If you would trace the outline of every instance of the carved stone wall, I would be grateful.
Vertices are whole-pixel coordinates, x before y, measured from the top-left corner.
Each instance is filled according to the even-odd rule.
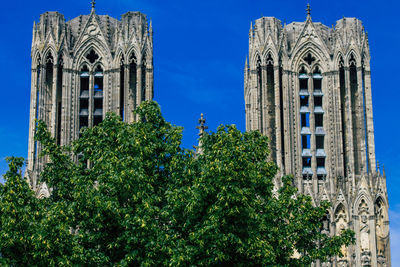
[[[368,38],[361,21],[355,18],[341,18],[332,29],[318,22],[313,22],[310,13],[304,22],[294,22],[284,25],[275,17],[262,17],[251,24],[249,35],[249,54],[245,64],[244,75],[244,92],[247,130],[258,130],[270,137],[273,161],[275,160],[280,170],[277,179],[286,174],[293,174],[300,192],[310,196],[317,205],[322,199],[332,202],[328,227],[323,230],[337,236],[343,229],[353,229],[356,233],[357,244],[343,249],[343,256],[326,263],[315,263],[316,266],[390,266],[388,203],[385,173],[376,165],[371,92],[370,59]],[[268,74],[272,63],[274,76]]]
[[[143,101],[153,99],[153,36],[152,27],[145,15],[139,12],[127,12],[118,20],[107,15],[97,15],[93,7],[89,15],[82,15],[69,21],[65,21],[64,16],[57,12],[47,12],[41,15],[39,23],[34,23],[31,55],[32,59],[32,74],[29,137],[28,158],[26,175],[32,188],[40,196],[46,196],[47,187],[38,182],[38,177],[47,159],[38,157],[41,149],[40,144],[34,141],[35,119],[40,119],[46,122],[52,134],[60,145],[68,144],[79,136],[81,128],[96,125],[105,117],[106,112],[112,111],[118,113],[126,121],[130,122],[135,120],[132,111]]]

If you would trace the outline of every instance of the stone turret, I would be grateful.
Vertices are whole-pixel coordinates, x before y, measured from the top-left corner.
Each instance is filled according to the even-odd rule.
[[[330,261],[335,266],[390,266],[388,203],[385,176],[376,170],[376,165],[371,91],[370,60],[368,38],[361,21],[355,18],[343,18],[337,21],[335,27],[329,27],[317,22],[312,21],[311,10],[308,6],[306,20],[302,22],[293,22],[283,26],[279,20],[273,17],[262,17],[251,24],[249,36],[249,55],[245,62],[244,84],[246,119],[246,130],[258,130],[269,137],[272,152],[271,157],[277,164],[280,170],[279,176],[293,173],[299,192],[310,195],[316,205],[322,200],[329,200],[333,204],[329,212],[329,232],[333,235],[338,234],[342,229],[351,228],[356,232],[357,244],[349,247],[344,256]],[[318,265],[329,266],[318,261]]]

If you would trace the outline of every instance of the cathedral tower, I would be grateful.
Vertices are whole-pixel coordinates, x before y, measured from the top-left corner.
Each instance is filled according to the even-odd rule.
[[[42,146],[34,140],[35,126],[35,120],[39,119],[45,121],[51,133],[59,145],[65,145],[78,138],[82,128],[94,126],[102,121],[106,113],[111,111],[120,115],[124,121],[131,122],[135,120],[133,110],[143,101],[153,99],[153,48],[152,27],[145,15],[139,12],[126,12],[119,21],[107,15],[96,15],[95,4],[92,0],[92,9],[89,15],[82,15],[66,22],[64,16],[57,12],[47,12],[41,15],[39,22],[34,24],[31,54],[32,60],[32,72],[28,154],[27,169],[27,174],[31,187],[39,194],[46,194],[45,185],[36,182],[46,160],[38,157]]]
[[[328,263],[316,262],[317,266],[390,266],[388,203],[385,172],[376,165],[375,153],[371,87],[370,55],[368,37],[360,20],[353,18],[344,18],[337,21],[336,26],[331,28],[317,22],[313,22],[308,8],[306,22],[295,22],[282,26],[281,21],[273,17],[262,17],[250,26],[249,41],[249,56],[246,60],[244,75],[244,89],[247,130],[259,130],[270,138],[271,145],[271,157],[277,164],[280,170],[280,175],[293,174],[298,191],[310,196],[315,204],[328,199],[332,204],[332,208],[328,211],[323,231],[333,235],[339,234],[342,229],[350,228],[356,232],[356,244],[343,250],[344,256],[331,259]]]

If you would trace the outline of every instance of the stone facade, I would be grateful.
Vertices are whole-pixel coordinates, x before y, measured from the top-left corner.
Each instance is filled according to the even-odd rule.
[[[52,135],[60,145],[68,144],[79,137],[81,128],[94,126],[102,121],[107,111],[117,112],[127,123],[136,120],[132,112],[143,100],[151,100],[153,96],[153,33],[145,15],[139,12],[126,12],[119,21],[107,15],[96,15],[93,1],[91,13],[87,15],[82,15],[69,21],[65,21],[64,16],[57,12],[47,12],[41,15],[39,23],[34,24],[31,55],[32,59],[32,74],[28,157],[26,174],[32,188],[36,191],[39,197],[48,196],[49,193],[45,184],[38,184],[38,175],[46,162],[46,158],[38,158],[42,146],[34,140],[35,126],[35,120],[39,119],[46,122]]]
[[[335,27],[330,28],[320,23],[313,22],[308,8],[308,14],[305,22],[295,22],[282,26],[281,21],[273,17],[263,17],[256,20],[249,33],[249,56],[246,60],[244,74],[244,89],[247,130],[259,130],[270,138],[271,145],[271,157],[278,165],[280,172],[276,180],[276,188],[279,187],[279,176],[293,173],[299,192],[310,196],[315,204],[327,199],[332,203],[332,207],[328,212],[322,230],[333,235],[339,234],[342,229],[353,229],[356,234],[356,245],[343,249],[344,257],[336,257],[326,263],[316,262],[315,266],[390,266],[388,203],[385,172],[376,163],[375,154],[371,86],[370,56],[368,38],[361,21],[355,18],[343,18],[337,21]]]

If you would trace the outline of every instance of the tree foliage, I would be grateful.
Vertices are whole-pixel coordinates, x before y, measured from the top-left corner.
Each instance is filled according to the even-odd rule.
[[[329,206],[326,201],[317,207],[313,206],[310,198],[297,193],[290,177],[284,177],[277,198],[272,194],[273,182],[277,169],[275,164],[268,161],[268,139],[257,132],[241,132],[233,126],[220,126],[215,133],[206,133],[202,138],[202,154],[196,155],[193,151],[181,148],[182,128],[174,126],[164,120],[156,102],[145,102],[136,111],[140,118],[138,122],[130,124],[121,121],[117,115],[110,113],[100,125],[83,131],[80,138],[71,145],[59,147],[42,122],[38,123],[36,137],[42,144],[44,153],[50,160],[41,174],[41,182],[46,182],[51,190],[50,198],[37,199],[20,172],[23,162],[22,158],[8,158],[9,170],[4,176],[6,183],[0,186],[0,241],[1,263],[13,266],[178,266],[278,266],[306,266],[317,259],[324,261],[330,257],[340,254],[340,248],[353,242],[354,237],[352,231],[344,231],[341,236],[331,237],[321,233],[322,220]],[[295,251],[301,256],[294,259]]]

